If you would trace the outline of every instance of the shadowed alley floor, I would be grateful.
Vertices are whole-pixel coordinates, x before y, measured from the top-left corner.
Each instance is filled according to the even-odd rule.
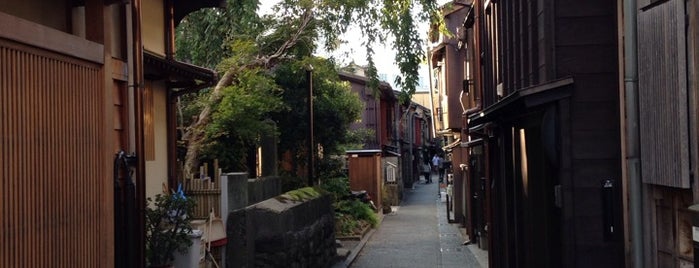
[[[468,247],[462,244],[465,240],[455,225],[447,223],[444,195],[438,196],[438,182],[433,174],[433,183],[424,185],[424,181],[415,184],[414,189],[406,188],[401,206],[391,213],[386,215],[378,229],[371,237],[353,262],[351,267],[475,267],[483,267]]]

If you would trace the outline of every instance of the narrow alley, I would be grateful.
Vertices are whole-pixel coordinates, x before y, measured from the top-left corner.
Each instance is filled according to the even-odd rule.
[[[463,245],[463,242],[468,239],[463,237],[456,224],[448,224],[446,216],[445,194],[441,193],[438,197],[438,183],[435,175],[433,175],[433,183],[425,184],[423,180],[415,184],[414,189],[406,189],[402,203],[400,207],[396,207],[392,213],[385,215],[381,224],[352,262],[349,267],[487,267],[487,252],[480,250],[474,245]]]

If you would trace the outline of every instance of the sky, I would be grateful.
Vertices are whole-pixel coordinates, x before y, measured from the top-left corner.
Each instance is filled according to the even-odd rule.
[[[323,57],[333,57],[342,65],[346,65],[353,61],[359,65],[367,65],[365,49],[362,45],[362,36],[360,31],[355,27],[349,29],[343,38],[347,43],[343,44],[335,51],[331,53],[326,51],[320,50],[316,51],[316,54]],[[391,84],[394,90],[401,90],[394,83],[395,76],[401,75],[396,64],[394,64],[395,52],[390,46],[390,41],[386,41],[388,45],[377,45],[373,48],[375,52],[374,59],[380,79],[385,81]],[[428,68],[426,64],[421,67],[420,74],[422,83],[418,86],[417,91],[427,91],[429,86]],[[280,0],[261,0],[258,13],[263,14],[271,13],[271,8]],[[421,35],[421,39],[426,40],[427,31],[428,27],[427,23],[422,23],[418,31]]]

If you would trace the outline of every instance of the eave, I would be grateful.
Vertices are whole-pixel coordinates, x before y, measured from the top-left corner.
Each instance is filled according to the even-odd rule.
[[[174,60],[168,59],[146,51],[144,54],[144,78],[151,80],[165,80],[168,87],[177,95],[194,91],[192,89],[198,90],[207,87],[212,86],[217,79],[217,74],[211,70],[197,66]]]
[[[368,84],[369,78],[362,76],[356,75],[348,72],[340,71],[338,73],[340,80],[347,81],[353,83],[365,85]],[[391,85],[384,81],[379,81],[379,90],[381,94],[381,99],[392,100],[397,100],[393,91]]]
[[[536,106],[551,102],[571,96],[572,92],[572,86],[574,82],[573,78],[565,78],[556,80],[543,84],[529,87],[518,90],[510,94],[491,106],[489,106],[479,113],[475,113],[469,116],[469,132],[473,133],[482,130],[487,124],[496,120],[501,117],[515,112],[519,112]]]

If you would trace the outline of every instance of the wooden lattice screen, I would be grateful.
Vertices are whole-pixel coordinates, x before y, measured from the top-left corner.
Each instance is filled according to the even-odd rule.
[[[104,125],[104,75],[100,65],[12,42],[0,38],[0,227],[0,267],[99,267],[104,257],[104,227],[99,224],[104,212],[101,208],[110,200],[104,200],[105,164],[103,149]]]
[[[638,12],[638,26],[639,99],[641,167],[643,182],[660,185],[683,188],[690,188],[689,171],[689,147],[687,87],[686,42],[684,0],[671,0]]]

